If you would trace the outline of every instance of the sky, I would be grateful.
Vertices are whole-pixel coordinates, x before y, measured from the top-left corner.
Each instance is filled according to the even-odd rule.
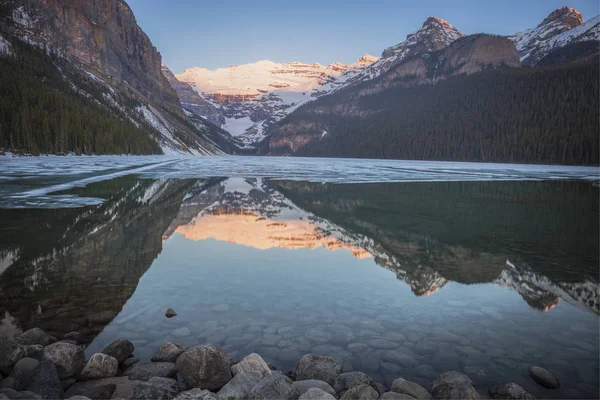
[[[132,9],[139,24],[163,56],[163,63],[176,73],[192,67],[203,67],[211,69],[265,60],[280,62],[298,61],[310,63],[316,62],[326,65],[335,61],[351,64],[365,52],[379,57],[384,49],[404,40],[407,34],[416,31],[428,16],[436,16],[445,19],[463,33],[470,34],[483,32],[506,35],[537,26],[551,11],[564,5],[577,9],[586,20],[600,14],[599,0],[551,0],[345,0],[341,1],[319,0],[126,0]]]

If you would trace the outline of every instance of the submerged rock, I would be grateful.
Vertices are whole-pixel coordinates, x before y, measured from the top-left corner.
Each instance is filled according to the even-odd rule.
[[[167,318],[171,318],[177,315],[177,314],[172,308],[168,308],[166,312],[165,311],[165,315]]]
[[[315,356],[308,354],[302,357],[299,361],[295,372],[297,380],[315,379],[324,381],[332,386],[337,376],[341,374],[342,370],[341,364],[336,360],[327,356]]]
[[[160,347],[150,361],[157,362],[170,362],[175,363],[178,357],[185,351],[185,347],[177,343],[169,342],[164,344]]]
[[[199,387],[210,390],[217,390],[223,387],[232,377],[228,355],[219,347],[212,345],[197,345],[186,350],[177,360],[177,370],[189,387]]]
[[[529,376],[536,382],[542,386],[546,388],[552,389],[556,389],[560,388],[560,382],[556,376],[551,372],[541,367],[533,366],[528,369]]]
[[[511,382],[503,385],[494,387],[489,390],[490,396],[493,399],[522,400],[535,400],[535,397],[530,394],[523,388],[519,385],[513,382]]]
[[[103,353],[113,357],[120,363],[124,361],[134,352],[135,348],[133,343],[126,339],[118,339],[113,342],[103,349],[101,353]]]
[[[475,388],[471,379],[465,375],[456,371],[452,371],[441,374],[432,385],[432,397],[435,399],[466,399],[479,400],[481,398]]]
[[[416,399],[423,400],[431,400],[432,398],[431,394],[424,388],[416,383],[409,381],[403,379],[403,378],[399,378],[393,381],[391,390],[396,393],[408,395]]]
[[[86,380],[99,379],[117,376],[118,364],[117,360],[113,357],[103,353],[97,353],[92,355],[85,365],[80,375],[81,379]]]
[[[236,375],[241,372],[250,372],[258,374],[263,378],[271,374],[271,370],[261,356],[255,353],[253,353],[243,358],[239,363],[238,363],[231,366],[232,373]]]
[[[57,342],[45,347],[43,351],[43,358],[52,361],[56,367],[60,378],[63,379],[73,376],[81,370],[85,364],[85,355],[83,349],[77,345],[61,342]]]

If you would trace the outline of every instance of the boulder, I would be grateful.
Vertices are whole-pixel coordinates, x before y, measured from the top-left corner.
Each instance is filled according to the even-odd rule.
[[[490,395],[491,399],[497,399],[520,400],[535,400],[535,397],[530,394],[523,388],[519,385],[513,382],[511,382],[503,385],[494,387],[489,390]]]
[[[347,372],[339,375],[334,379],[333,387],[336,392],[338,396],[342,396],[345,392],[351,388],[364,384],[366,384],[374,388],[379,395],[379,390],[377,386],[371,378],[367,374],[360,372]]]
[[[40,364],[40,361],[30,358],[25,357],[19,360],[14,366],[10,375],[13,378],[18,382],[24,387],[30,384],[32,373],[36,367]]]
[[[395,392],[384,392],[379,398],[379,400],[415,400],[415,397],[405,394],[403,394]]]
[[[159,362],[170,362],[175,363],[178,357],[185,351],[185,347],[177,343],[169,342],[164,344],[160,347],[150,361]]]
[[[0,372],[5,375],[9,375],[13,367],[21,358],[25,357],[25,352],[24,347],[14,342],[4,339],[0,338]]]
[[[32,358],[42,362],[43,359],[43,353],[44,347],[41,345],[27,345],[22,347],[23,353],[23,357]]]
[[[16,400],[37,399],[43,399],[40,395],[30,391],[22,391],[18,392],[12,389],[6,388],[8,389],[0,389],[0,400],[5,399]]]
[[[465,399],[480,400],[481,398],[474,386],[473,383],[469,377],[457,371],[451,371],[439,375],[432,385],[431,392],[433,399]]]
[[[299,397],[299,400],[333,400],[337,399],[333,395],[315,387],[311,388]]]
[[[63,392],[62,386],[56,366],[49,360],[43,360],[32,370],[29,377],[29,381],[26,386],[26,390],[36,393],[45,399],[58,399],[62,398]]]
[[[136,364],[129,368],[124,372],[124,376],[128,376],[129,379],[136,380],[147,381],[154,377],[163,377],[176,379],[177,373],[177,368],[174,363],[162,362],[153,362],[155,363],[143,364]]]
[[[254,399],[258,400],[267,399],[277,399],[286,400],[297,399],[299,395],[297,390],[289,378],[281,374],[271,374],[263,379],[254,386],[250,392],[249,399]]]
[[[19,381],[12,377],[8,377],[0,381],[0,389],[13,389],[11,390],[19,391],[23,389],[23,387]]]
[[[72,340],[76,342],[76,344],[81,344],[85,343],[85,339],[83,335],[79,332],[73,331],[63,335],[63,340]]]
[[[61,386],[63,390],[64,391],[65,391],[76,382],[76,379],[72,378],[66,378],[68,379],[61,380]]]
[[[336,360],[327,356],[315,356],[308,354],[299,359],[295,372],[297,380],[315,379],[324,381],[333,386],[336,377],[342,373],[342,365]]]
[[[38,328],[33,328],[15,337],[15,342],[21,345],[37,345],[46,346],[56,341],[55,338],[47,334],[42,329]]]
[[[45,347],[43,353],[43,358],[52,361],[56,367],[60,378],[63,379],[73,376],[81,370],[85,364],[85,355],[83,349],[76,345],[69,344],[67,343],[57,342]]]
[[[215,394],[209,391],[198,388],[195,388],[190,390],[179,393],[173,400],[220,400],[220,398]]]
[[[168,308],[166,312],[165,311],[165,315],[167,318],[171,318],[177,315],[177,314],[172,308]]]
[[[552,389],[556,389],[560,388],[560,382],[556,376],[551,372],[541,367],[535,366],[531,366],[528,370],[529,376],[536,382],[542,386],[546,388]]]
[[[262,377],[259,373],[242,371],[234,376],[230,381],[217,392],[217,396],[221,399],[227,400],[244,399],[248,398],[251,390],[262,378]]]
[[[97,353],[92,355],[85,365],[80,375],[81,380],[90,380],[117,376],[118,364],[117,360],[113,357],[103,353]]]
[[[111,398],[116,388],[116,384],[111,382],[106,382],[103,380],[98,381],[92,381],[78,382],[74,384],[66,391],[65,396],[66,398],[74,396],[82,396],[96,400],[106,400]]]
[[[220,347],[213,345],[198,345],[190,348],[180,355],[176,363],[178,372],[182,376],[188,387],[201,387],[208,390],[218,390],[224,386],[232,377],[230,366],[229,359],[225,353]]]
[[[136,357],[130,357],[121,363],[121,366],[124,371],[125,370],[132,366],[140,361],[140,359]]]
[[[177,381],[173,379],[161,377],[154,377],[146,382],[142,382],[135,387],[132,398],[141,400],[145,399],[162,400],[170,400],[174,398],[179,391],[179,389]]]
[[[242,359],[239,363],[235,364],[231,367],[232,372],[235,376],[241,372],[251,372],[259,374],[263,378],[271,374],[271,371],[269,367],[259,354],[253,353]]]
[[[135,347],[131,341],[124,339],[117,339],[105,348],[100,352],[109,355],[113,357],[120,363],[124,361],[135,351]]]
[[[76,396],[69,397],[67,400],[92,400],[88,398],[88,397],[76,395]]]
[[[399,378],[394,380],[392,384],[391,391],[396,393],[408,395],[416,399],[423,400],[430,400],[433,398],[429,392],[424,388],[416,383],[402,379],[403,378]]]
[[[358,386],[353,387],[346,391],[341,398],[343,400],[367,400],[378,399],[379,394],[374,388],[367,384],[363,384]]]
[[[334,396],[337,396],[336,392],[332,386],[325,382],[320,380],[312,379],[308,379],[306,380],[298,381],[294,381],[293,384],[297,389],[299,394],[301,395],[308,391],[309,389],[313,388],[317,388],[321,390]]]

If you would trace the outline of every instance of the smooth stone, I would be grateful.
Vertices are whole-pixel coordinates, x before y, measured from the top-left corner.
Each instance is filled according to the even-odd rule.
[[[113,377],[117,375],[118,367],[118,362],[114,357],[101,353],[97,353],[92,355],[85,365],[79,377],[83,380],[92,380]]]
[[[416,399],[423,400],[431,400],[432,398],[431,394],[424,388],[418,384],[410,381],[408,381],[402,378],[397,378],[399,379],[394,380],[392,384],[391,390],[396,393],[408,395]]]
[[[390,350],[383,353],[382,358],[386,361],[406,367],[416,367],[420,363],[408,353],[403,351],[394,350]]]
[[[72,385],[76,382],[76,379],[72,378],[68,378],[64,380],[61,380],[61,386],[63,390],[64,391],[65,391]]]
[[[179,343],[167,342],[160,347],[155,354],[151,359],[151,361],[156,362],[170,362],[175,363],[178,357],[185,351],[185,347]]]
[[[252,353],[245,357],[238,363],[231,366],[231,370],[234,375],[236,375],[241,372],[250,372],[258,374],[261,376],[261,379],[271,374],[271,370],[261,356],[255,353]]]
[[[229,359],[223,350],[217,346],[211,345],[198,345],[187,349],[177,360],[177,370],[189,387],[201,387],[208,390],[218,390],[224,386],[232,377]]]
[[[10,375],[13,378],[24,387],[28,386],[31,380],[32,374],[35,369],[40,363],[40,361],[30,358],[22,358],[15,364],[12,371]]]
[[[335,389],[327,383],[323,381],[314,379],[307,379],[309,380],[295,381],[294,380],[293,384],[296,388],[299,394],[301,395],[305,393],[312,388],[317,388],[321,390],[334,396],[337,396]]]
[[[170,400],[174,398],[179,391],[178,383],[175,379],[160,377],[154,377],[146,382],[143,382],[137,385],[134,389],[132,398],[138,400],[150,399],[155,400]]]
[[[356,386],[347,390],[341,398],[341,400],[367,400],[378,399],[379,394],[372,386],[365,384],[361,384],[363,385]]]
[[[336,377],[342,373],[342,365],[336,360],[327,356],[315,356],[307,354],[300,359],[295,370],[296,380],[315,379],[324,381],[333,386]]]
[[[93,400],[88,398],[88,397],[76,395],[76,396],[69,397],[67,400]]]
[[[330,342],[331,338],[332,338],[332,334],[326,331],[315,328],[309,328],[305,333],[305,335],[304,335],[307,340],[315,342],[322,343]]]
[[[452,371],[441,374],[432,384],[431,391],[432,397],[435,399],[465,399],[480,400],[481,398],[479,394],[476,390],[471,379],[467,376],[457,371]]]
[[[371,339],[366,342],[370,347],[377,349],[393,349],[398,347],[398,344],[389,340],[380,338],[374,338],[376,339]]]
[[[78,382],[72,385],[65,393],[65,397],[79,396],[83,396],[91,399],[106,400],[110,399],[115,391],[116,387],[116,384],[112,382],[107,382],[104,380],[92,381]]]
[[[126,370],[123,375],[128,377],[133,380],[147,381],[154,377],[176,378],[177,370],[175,363],[163,362],[154,362],[147,364],[136,364]]]
[[[191,331],[189,328],[185,327],[180,327],[171,331],[171,334],[176,337],[186,337],[191,335]]]
[[[519,385],[513,382],[511,382],[503,385],[494,387],[489,390],[490,397],[493,399],[524,400],[535,400],[535,397],[530,394],[523,388]]]
[[[299,397],[299,400],[334,400],[337,398],[332,395],[318,388],[314,387],[308,390]]]
[[[264,399],[275,399],[288,400],[297,399],[299,396],[298,392],[291,379],[284,375],[280,374],[272,374],[259,381],[252,389],[249,395],[249,399],[261,400]]]
[[[221,400],[216,394],[206,390],[198,388],[195,388],[190,390],[184,391],[179,393],[173,400]]]
[[[85,364],[85,354],[82,348],[76,345],[65,343],[57,342],[44,347],[43,358],[54,363],[58,372],[59,377],[62,379],[68,378],[75,375],[82,369]]]
[[[140,359],[136,357],[130,357],[121,363],[121,366],[124,371],[140,361]]]
[[[248,398],[250,392],[255,385],[263,378],[261,374],[254,372],[240,371],[226,384],[217,392],[217,396],[222,399],[229,400],[244,399]]]
[[[0,372],[4,374],[5,376],[9,375],[14,365],[22,358],[26,356],[24,347],[12,341],[0,338]]]
[[[341,396],[348,390],[354,387],[361,385],[366,384],[372,387],[379,393],[379,389],[373,380],[366,374],[362,372],[347,372],[339,375],[335,378],[333,385],[334,390],[336,391],[337,395]]]
[[[167,318],[171,318],[177,315],[177,314],[172,308],[168,308],[165,313],[165,315]]]
[[[19,392],[9,388],[4,389],[0,389],[0,400],[8,399],[13,400],[25,400],[30,399],[34,400],[41,399],[43,398],[39,395],[30,391],[21,391]]]
[[[8,377],[0,381],[0,389],[12,389],[16,391],[19,391],[23,389],[23,385],[13,377]]]
[[[404,394],[393,392],[387,392],[382,394],[379,398],[379,400],[415,400],[416,398],[406,394]]]
[[[125,339],[117,339],[102,350],[101,354],[102,353],[109,355],[113,357],[120,363],[126,360],[135,350],[135,346],[129,340]]]
[[[22,357],[26,357],[35,359],[39,361],[43,361],[43,351],[44,347],[41,345],[28,345],[22,347],[23,353]]]
[[[560,382],[556,376],[551,372],[541,367],[535,366],[531,366],[528,370],[529,376],[536,382],[542,386],[546,388],[553,389],[557,389],[561,387]]]
[[[46,346],[56,341],[56,338],[49,335],[40,328],[33,328],[27,331],[26,331],[15,337],[15,342],[21,345],[37,345]]]

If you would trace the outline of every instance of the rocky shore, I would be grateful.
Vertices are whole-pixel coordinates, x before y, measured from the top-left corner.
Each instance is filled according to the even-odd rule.
[[[482,399],[488,396],[478,391],[469,377],[459,372],[451,371],[440,374],[428,390],[420,385],[398,377],[389,388],[358,371],[344,372],[341,363],[330,357],[307,354],[301,357],[294,371],[284,372],[265,362],[261,356],[255,353],[248,355],[238,362],[233,360],[219,347],[207,343],[186,348],[180,344],[169,342],[162,345],[147,364],[141,364],[135,356],[135,345],[127,339],[119,339],[86,360],[82,335],[76,332],[68,333],[58,340],[37,327],[19,335],[12,341],[0,339],[0,399],[156,399],[165,400],[282,399],[320,400],[379,399]],[[489,398],[496,399],[535,399],[516,383],[509,382],[489,389]],[[557,389],[561,384],[552,373],[540,367],[533,366],[528,371],[533,380],[546,388]]]

